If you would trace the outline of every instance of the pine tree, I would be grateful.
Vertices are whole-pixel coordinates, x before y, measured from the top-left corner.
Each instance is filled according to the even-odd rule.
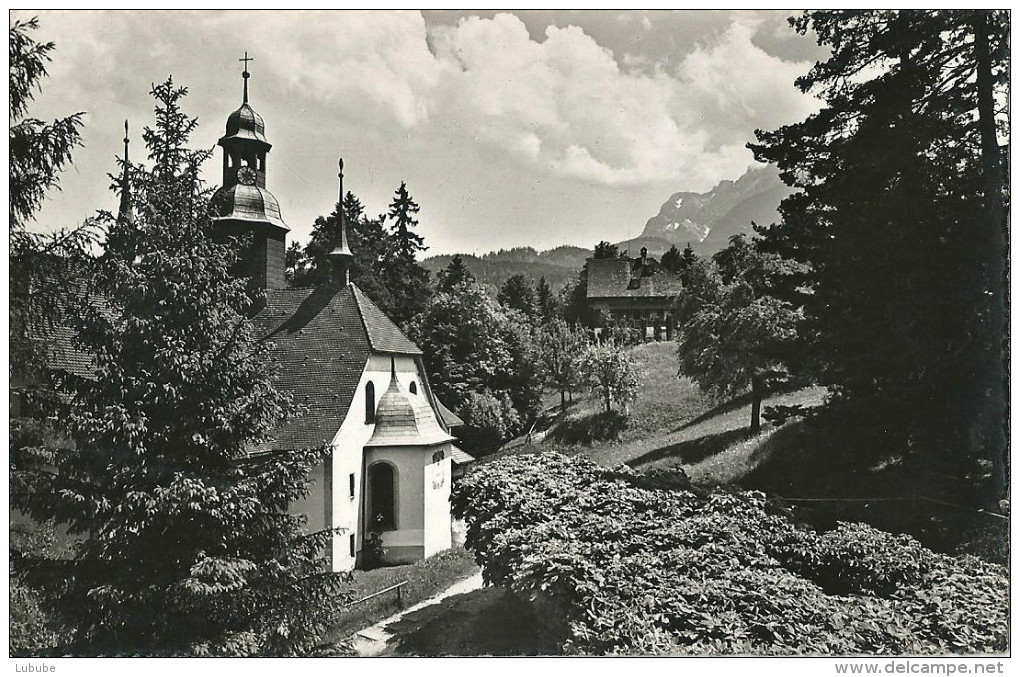
[[[405,182],[401,181],[399,188],[395,191],[394,198],[389,207],[388,215],[393,221],[391,229],[396,241],[395,255],[399,258],[406,260],[414,260],[418,253],[427,249],[421,236],[414,232],[414,228],[418,226],[418,221],[415,217],[420,211],[419,205],[410,197]]]
[[[446,268],[440,271],[437,276],[437,291],[447,293],[451,292],[454,288],[463,283],[476,281],[474,275],[470,272],[465,264],[461,255],[455,254],[451,259]]]
[[[384,229],[382,217],[371,218],[366,215],[361,200],[349,190],[344,196],[343,209],[348,238],[348,245],[353,254],[350,270],[350,280],[366,293],[381,308],[390,314],[394,309],[394,290],[387,285],[388,261],[395,246],[392,236]],[[315,287],[329,282],[332,275],[332,265],[327,254],[340,244],[340,206],[336,205],[333,212],[325,217],[318,217],[314,223],[310,239],[298,255],[288,259],[287,273],[290,287]],[[295,244],[290,249],[301,248]]]
[[[268,345],[257,335],[249,317],[255,300],[229,269],[236,258],[230,246],[214,243],[207,190],[197,180],[199,168],[210,152],[188,150],[186,144],[197,123],[179,109],[186,92],[168,80],[151,90],[156,102],[156,126],[143,132],[152,168],[134,167],[131,176],[137,218],[130,222],[104,213],[97,218],[109,233],[92,281],[97,296],[77,310],[73,323],[78,348],[94,358],[94,378],[63,378],[60,386],[67,405],[61,418],[76,449],[36,449],[45,470],[15,474],[16,505],[36,518],[58,520],[80,539],[73,560],[41,559],[14,552],[16,562],[70,622],[73,632],[64,650],[79,655],[286,655],[306,653],[318,644],[344,597],[345,574],[332,574],[321,554],[331,541],[331,532],[303,533],[304,516],[287,513],[289,505],[308,494],[308,471],[324,458],[325,449],[251,454],[253,446],[265,440],[276,425],[299,412],[273,384]]]
[[[685,285],[689,284],[689,280],[690,272],[699,259],[689,242],[685,247],[681,255],[679,269],[682,283]]]
[[[595,247],[593,255],[595,259],[613,259],[620,258],[622,255],[617,245],[612,244],[607,241],[600,241]]]
[[[419,205],[410,197],[406,184],[402,181],[389,207],[388,217],[393,221],[391,226],[392,250],[389,254],[386,265],[386,284],[393,296],[392,318],[400,324],[405,325],[415,316],[425,309],[431,292],[429,271],[416,260],[417,254],[426,250],[423,238],[413,230],[419,224],[415,216],[419,211]]]
[[[536,309],[539,316],[544,323],[551,323],[557,318],[559,309],[557,299],[545,277],[543,275],[536,286],[535,293],[535,297]]]
[[[500,288],[497,297],[498,302],[507,308],[519,311],[530,318],[536,311],[534,290],[526,277],[522,274],[515,274],[508,278]]]
[[[674,273],[680,273],[682,264],[681,261],[681,253],[674,243],[662,256],[660,262],[664,269]]]
[[[9,225],[10,295],[9,319],[10,361],[22,376],[39,371],[53,347],[50,337],[65,308],[73,303],[78,286],[73,280],[87,262],[87,251],[96,234],[88,227],[72,228],[48,236],[30,232],[24,227],[32,219],[48,191],[58,188],[59,173],[70,163],[72,150],[81,145],[82,112],[47,123],[28,117],[29,106],[44,77],[55,46],[52,42],[41,43],[31,37],[30,32],[38,29],[38,21],[34,18],[27,21],[15,21],[9,32],[10,78],[9,107],[9,191],[10,213]],[[17,387],[11,395],[23,401],[44,395],[41,390]]]
[[[944,463],[950,474],[965,475],[968,464],[993,464],[1002,491],[1004,393],[1002,387],[1004,220],[1000,207],[1006,191],[997,136],[1008,138],[1008,121],[995,110],[994,99],[1004,97],[1008,58],[1008,15],[995,10],[808,12],[791,21],[800,33],[813,32],[833,53],[798,81],[800,88],[824,98],[824,108],[806,120],[771,132],[761,132],[752,148],[758,160],[776,162],[786,183],[797,189],[781,206],[782,222],[760,230],[765,248],[807,265],[802,272],[779,281],[772,294],[804,308],[807,319],[804,336],[820,380],[846,399],[874,402],[871,411],[883,413],[884,434],[901,450],[910,447]],[[963,487],[961,482],[950,482],[946,490]]]

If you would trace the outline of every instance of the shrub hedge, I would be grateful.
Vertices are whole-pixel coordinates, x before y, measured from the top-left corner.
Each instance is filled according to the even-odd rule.
[[[971,557],[956,558],[931,552],[909,537],[888,534],[862,524],[844,524],[822,534],[795,524],[759,492],[697,494],[689,490],[656,488],[625,467],[606,471],[587,459],[553,454],[508,457],[478,468],[463,478],[453,497],[455,510],[468,521],[467,546],[474,550],[487,582],[504,586],[534,605],[569,654],[663,654],[850,655],[1000,652],[1007,649],[1008,586],[1006,569]]]

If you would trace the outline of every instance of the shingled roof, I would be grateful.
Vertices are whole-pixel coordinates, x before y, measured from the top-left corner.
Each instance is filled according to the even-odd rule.
[[[588,259],[587,264],[588,285],[587,283],[587,299],[600,298],[650,298],[667,299],[678,295],[682,290],[682,283],[679,275],[669,272],[650,259],[644,264],[638,259]]]
[[[286,424],[275,432],[273,440],[262,445],[259,450],[300,448],[318,445],[330,441],[346,417],[362,373],[372,352],[417,355],[422,353],[365,294],[353,284],[340,288],[327,285],[314,289],[287,289],[267,290],[265,307],[254,319],[266,339],[274,343],[273,355],[278,364],[277,386],[292,396],[294,402],[307,408],[305,415]]]
[[[375,428],[372,437],[366,442],[365,447],[421,446],[429,446],[451,441],[455,439],[441,427],[431,406],[425,398],[408,396],[401,388],[394,369],[388,389],[380,399],[377,407]]]

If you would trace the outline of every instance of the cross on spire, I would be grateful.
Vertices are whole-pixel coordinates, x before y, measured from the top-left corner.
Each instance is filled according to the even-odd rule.
[[[243,103],[248,103],[248,78],[251,77],[247,67],[249,61],[253,61],[254,58],[248,56],[247,51],[245,51],[244,58],[238,60],[244,63],[244,69],[242,74],[244,85]]]

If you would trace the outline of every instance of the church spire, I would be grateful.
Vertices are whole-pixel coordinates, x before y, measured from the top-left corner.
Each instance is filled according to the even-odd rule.
[[[124,121],[125,136],[123,140],[124,144],[123,169],[120,188],[121,188],[120,201],[118,212],[118,220],[128,223],[134,221],[134,212],[131,192],[129,170],[129,142],[130,144],[129,133],[128,120]]]
[[[243,103],[248,104],[248,80],[250,75],[247,69],[248,62],[254,60],[254,58],[248,56],[247,51],[245,51],[244,58],[238,60],[244,63],[244,67],[242,75],[243,81]]]
[[[348,245],[344,205],[343,170],[344,164],[341,156],[338,162],[339,193],[338,212],[340,239],[339,245],[328,254],[329,259],[332,264],[334,280],[343,287],[350,283],[350,264],[353,254]]]

